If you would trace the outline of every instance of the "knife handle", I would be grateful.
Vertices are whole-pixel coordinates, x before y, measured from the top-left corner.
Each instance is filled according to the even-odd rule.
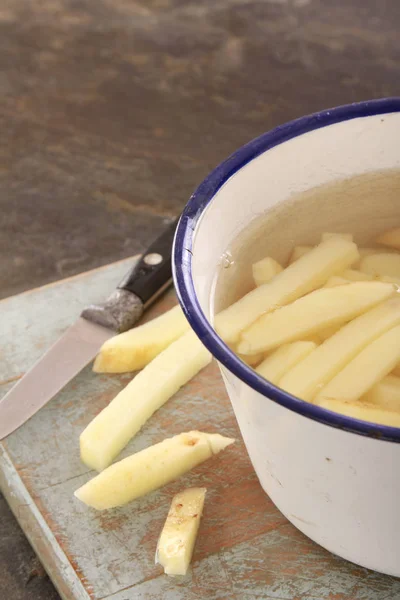
[[[172,282],[172,268],[171,261],[173,241],[177,224],[180,219],[175,219],[146,251],[118,286],[104,304],[88,306],[80,316],[90,321],[119,333],[126,331],[132,328],[141,316],[145,308],[159,296]]]
[[[145,308],[159,295],[172,280],[172,267],[171,262],[172,246],[175,232],[179,219],[175,219],[167,228],[146,251],[141,257],[139,261],[118,286],[118,289],[126,290],[134,294],[140,298]]]

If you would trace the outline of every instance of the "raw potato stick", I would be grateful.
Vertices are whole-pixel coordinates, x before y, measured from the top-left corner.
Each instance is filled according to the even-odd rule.
[[[400,277],[400,254],[390,253],[381,253],[368,256],[363,259],[360,264],[360,270],[375,277],[387,276],[399,279]]]
[[[400,412],[400,378],[392,375],[388,375],[370,389],[361,399],[362,403],[370,404],[383,409]]]
[[[75,492],[75,496],[87,505],[99,510],[111,508],[125,504],[137,498],[145,495],[169,483],[233,443],[234,439],[224,437],[218,434],[210,434],[197,431],[190,431],[164,440],[124,459],[112,465],[85,484]]]
[[[307,253],[313,249],[313,246],[299,245],[300,246],[295,246],[290,257],[289,264],[291,264]]]
[[[162,352],[138,374],[134,378],[86,428],[80,436],[81,459],[89,467],[100,471],[108,466],[150,417],[157,410],[166,402],[186,383],[211,361],[211,355],[191,329]]]
[[[179,305],[173,308],[160,316],[142,325],[111,338],[103,344],[98,355],[95,360],[93,370],[99,373],[121,373],[139,370],[143,368],[161,352],[189,329],[189,325]]]
[[[334,233],[324,232],[321,237],[321,241],[325,241],[333,237],[338,237],[349,241],[353,241],[353,235],[349,233]]]
[[[301,339],[328,327],[339,325],[343,324],[365,312],[377,304],[384,301],[395,293],[393,285],[380,282],[356,282],[332,288],[319,289],[278,310],[262,316],[252,325],[242,333],[241,341],[238,346],[238,351],[242,354],[253,354],[270,350],[282,344]]]
[[[400,427],[400,413],[377,407],[364,404],[360,402],[356,403],[350,403],[340,400],[330,399],[326,399],[319,405],[322,407],[327,409],[350,417],[377,424],[387,425],[394,427]]]
[[[384,333],[365,348],[334,377],[317,395],[315,401],[317,405],[327,400],[341,400],[347,402],[355,402],[388,374],[400,360],[400,325]]]
[[[164,568],[164,572],[168,575],[185,575],[190,564],[202,514],[206,492],[206,488],[189,488],[175,495],[172,501],[168,515],[159,539],[156,554],[156,563],[160,563]]]
[[[253,278],[256,286],[262,285],[272,280],[274,276],[281,272],[283,269],[281,265],[277,261],[270,257],[267,257],[253,264],[252,267]]]
[[[330,276],[341,272],[358,259],[358,251],[356,245],[340,238],[334,237],[322,243],[310,251],[273,278],[271,282],[254,289],[232,305],[218,314],[215,318],[215,329],[226,343],[235,343],[239,338],[241,332],[248,327],[261,315],[291,302],[324,284]]]
[[[400,298],[394,297],[350,322],[319,346],[308,356],[299,363],[285,375],[279,383],[280,387],[292,394],[304,400],[312,401],[319,388],[324,385],[331,379],[364,348],[383,333],[400,323]]]
[[[285,373],[301,360],[307,356],[310,352],[316,348],[317,344],[311,341],[299,341],[293,343],[284,345],[279,348],[268,356],[256,369],[256,372],[272,383],[276,385]]]

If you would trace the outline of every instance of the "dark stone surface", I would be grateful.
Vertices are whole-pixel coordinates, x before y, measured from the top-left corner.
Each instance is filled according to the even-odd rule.
[[[400,3],[396,0],[334,0],[195,0],[2,0],[0,8],[0,291],[2,297],[134,254],[161,230],[166,218],[179,213],[194,188],[211,168],[244,142],[279,123],[315,110],[347,102],[400,94]],[[3,501],[0,505],[0,598],[47,600],[57,597]]]

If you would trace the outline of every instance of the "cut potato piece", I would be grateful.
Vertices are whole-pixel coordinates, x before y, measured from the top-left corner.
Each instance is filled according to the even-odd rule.
[[[202,514],[206,492],[206,488],[191,488],[179,493],[173,498],[169,512],[158,542],[156,554],[156,563],[160,563],[164,568],[164,572],[169,575],[185,575],[190,564]]]
[[[384,233],[380,235],[376,238],[376,242],[380,244],[394,248],[400,251],[400,228],[395,228]]]
[[[400,254],[381,253],[368,256],[363,259],[360,264],[360,270],[375,277],[387,276],[391,277],[400,278]]]
[[[264,358],[264,354],[262,353],[258,353],[260,354],[248,355],[237,354],[238,357],[249,366],[254,367],[258,365]]]
[[[400,412],[400,378],[392,375],[388,375],[370,389],[361,399],[361,402],[380,407],[384,409],[397,411]]]
[[[357,318],[345,325],[336,333],[319,346],[308,356],[299,363],[285,375],[279,383],[280,387],[293,395],[308,401],[312,401],[317,391],[329,381],[350,361],[364,348],[386,331],[400,323],[400,298],[394,297]]]
[[[397,365],[396,366],[391,373],[393,375],[400,377],[400,363]]]
[[[356,403],[349,403],[341,400],[329,399],[325,399],[320,404],[320,406],[329,410],[357,419],[370,422],[376,424],[386,425],[394,427],[400,427],[400,413],[372,406],[366,405],[360,402]]]
[[[385,276],[381,276],[380,278],[379,276],[379,281],[395,284],[397,286],[399,286],[400,284],[400,278],[394,277]]]
[[[350,281],[341,276],[331,276],[324,285],[323,287],[326,288],[336,287],[350,283]]]
[[[263,285],[253,290],[229,307],[218,314],[215,319],[215,326],[218,333],[225,342],[236,342],[239,338],[241,332],[255,321],[258,317],[292,301],[323,285],[331,275],[341,272],[352,264],[358,257],[357,247],[354,243],[335,237],[321,244],[310,251],[273,278],[271,282]]]
[[[233,443],[234,439],[224,437],[218,434],[210,434],[197,431],[191,431],[174,436],[128,457],[112,465],[85,484],[74,493],[76,497],[89,506],[101,510],[123,505],[135,499],[151,492],[174,480],[228,446]]]
[[[368,256],[382,252],[382,249],[369,247],[359,247],[358,250],[359,251],[360,259],[354,263],[353,267],[354,269],[358,269],[360,268],[360,264],[363,259]],[[389,252],[395,253],[395,250],[391,251],[387,248],[386,253],[391,253]]]
[[[372,281],[374,278],[374,276],[355,269],[346,269],[341,275],[341,277],[347,280],[352,281]]]
[[[245,354],[253,354],[270,350],[282,344],[304,338],[308,335],[328,327],[343,324],[365,312],[375,305],[385,300],[395,293],[392,285],[379,282],[355,282],[347,285],[331,288],[317,290],[276,311],[262,316],[252,325],[242,333],[241,341],[238,346],[238,352]]]
[[[383,334],[368,345],[339,372],[330,382],[325,385],[317,395],[315,399],[316,405],[324,401],[333,399],[340,400],[347,402],[355,402],[384,377],[389,374],[400,360],[400,326],[396,326]]]
[[[335,325],[337,326],[332,326],[324,329],[318,332],[318,336],[320,337],[320,341],[324,341],[332,336],[340,330],[343,325]]]
[[[267,257],[253,264],[252,267],[253,278],[256,286],[259,286],[269,282],[276,275],[284,269],[282,267],[277,261],[270,257]]]
[[[307,356],[310,352],[316,348],[316,344],[311,341],[299,341],[290,344],[284,345],[279,348],[267,357],[256,369],[257,373],[261,375],[273,384],[278,384],[279,381],[285,373],[301,360]]]
[[[139,370],[145,366],[162,351],[189,329],[189,324],[179,305],[177,305],[166,313],[142,325],[121,334],[114,336],[104,343],[94,363],[93,370],[99,373],[121,373]]]
[[[157,409],[158,409],[186,383],[211,361],[211,355],[191,329],[167,348],[139,373],[86,428],[80,436],[81,459],[89,467],[100,471],[106,468]]]
[[[294,262],[309,252],[313,249],[313,246],[301,245],[297,246],[295,246],[293,250],[290,258],[289,263],[290,264]]]
[[[353,235],[349,233],[334,233],[324,232],[321,237],[321,241],[326,241],[329,239],[333,237],[338,237],[346,240],[352,242],[353,240]]]

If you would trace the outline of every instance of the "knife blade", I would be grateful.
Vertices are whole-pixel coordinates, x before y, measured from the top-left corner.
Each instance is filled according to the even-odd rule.
[[[171,256],[173,239],[178,221],[177,218],[147,250],[107,300],[103,304],[87,306],[78,318],[25,375],[11,389],[0,402],[0,441],[6,437],[22,425],[50,400],[93,359],[104,342],[111,337],[132,328],[147,308],[172,282]]]

